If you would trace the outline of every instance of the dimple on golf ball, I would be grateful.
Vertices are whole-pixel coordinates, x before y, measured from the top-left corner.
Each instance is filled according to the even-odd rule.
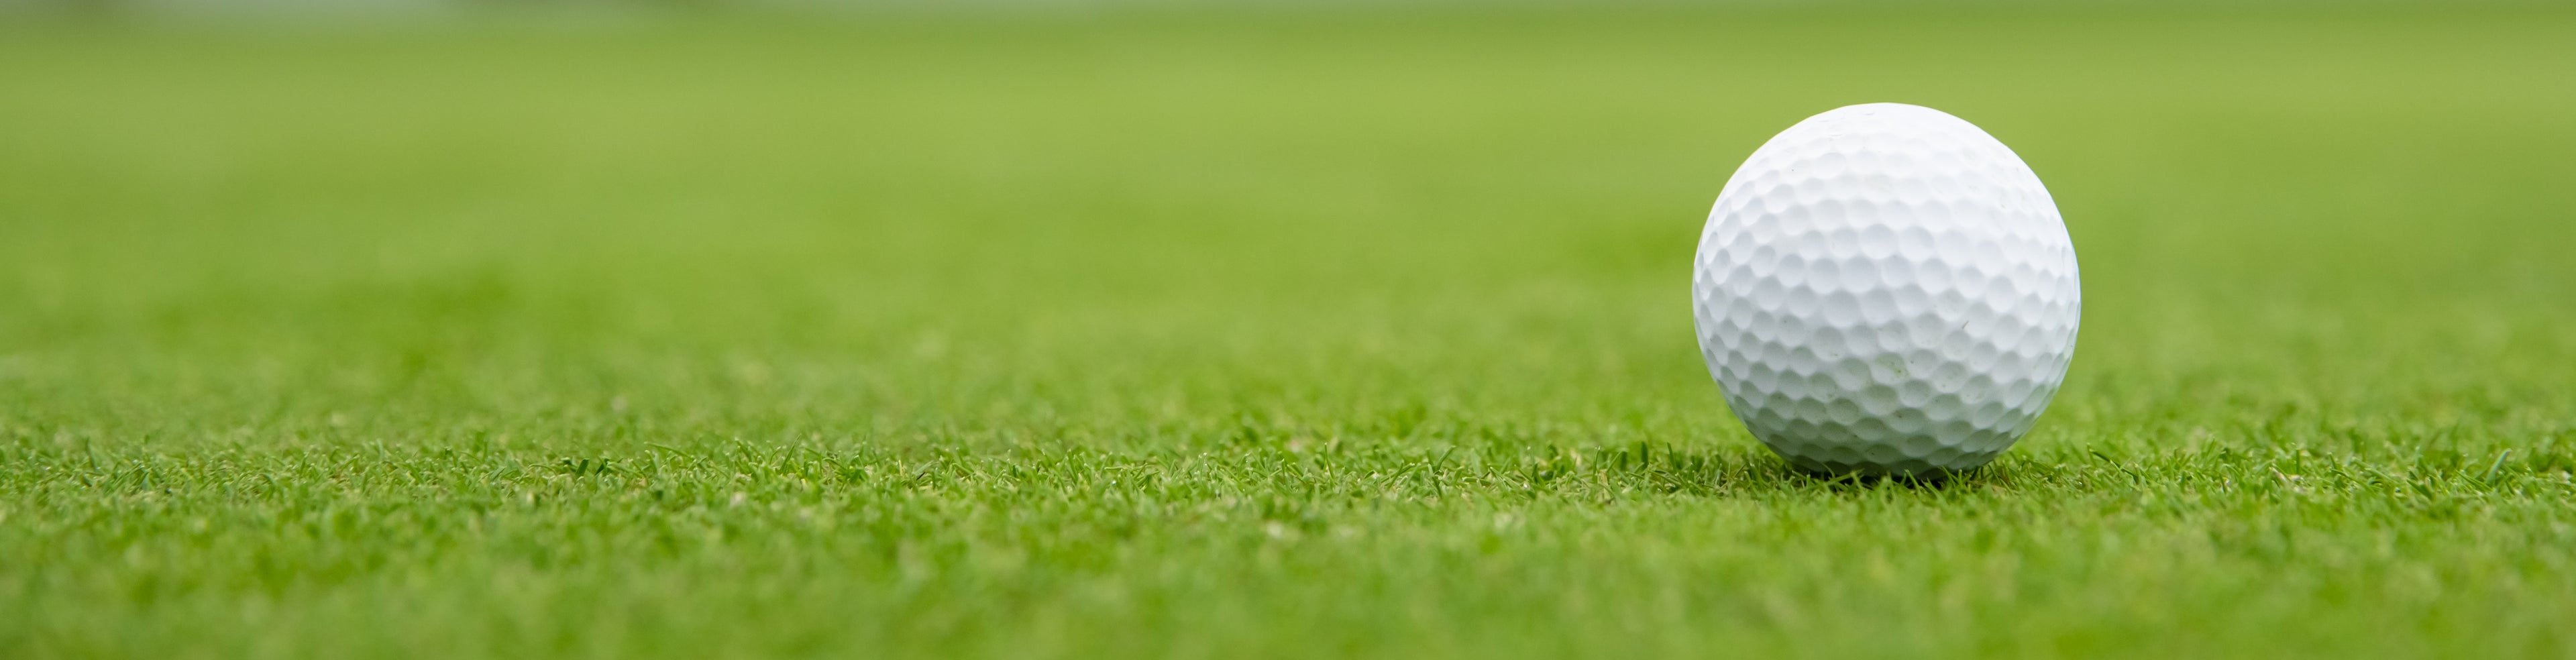
[[[1696,332],[1704,359],[1734,413],[1760,441],[1800,468],[1829,473],[1931,475],[1985,465],[2029,431],[2061,384],[2075,347],[2080,308],[2078,268],[2070,238],[2051,196],[2021,157],[1979,128],[1950,114],[1914,105],[1879,103],[1838,108],[1803,120],[1763,144],[1724,185],[1705,226],[1696,254],[1692,292]]]

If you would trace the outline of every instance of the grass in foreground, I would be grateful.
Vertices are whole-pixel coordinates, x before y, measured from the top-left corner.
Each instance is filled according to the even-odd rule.
[[[706,24],[278,34],[20,30],[1,42],[0,226],[0,656],[1257,656],[2565,655],[2576,651],[2576,305],[2576,162],[2576,15],[1929,16],[1755,15],[1103,17],[802,28]],[[1976,121],[2020,151],[2053,187],[2083,258],[2088,313],[2070,382],[2034,436],[1990,468],[1942,486],[1831,482],[1788,473],[1729,417],[1695,358],[1685,301],[1688,256],[1709,197],[1760,140],[1813,111],[1880,99],[1928,104]]]

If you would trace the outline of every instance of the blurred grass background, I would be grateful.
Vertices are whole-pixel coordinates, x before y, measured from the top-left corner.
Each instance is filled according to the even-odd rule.
[[[2576,11],[2547,7],[1834,7],[1083,8],[1025,13],[508,12],[325,27],[48,18],[0,24],[0,656],[984,656],[2139,655],[2567,655],[2576,607],[2576,421],[2576,160]],[[1828,483],[1788,473],[1731,419],[1695,357],[1685,303],[1688,255],[1717,186],[1767,136],[1822,109],[1880,100],[1958,113],[2010,144],[2049,182],[2079,247],[2088,302],[2075,368],[2039,431],[1991,468],[1943,488]]]

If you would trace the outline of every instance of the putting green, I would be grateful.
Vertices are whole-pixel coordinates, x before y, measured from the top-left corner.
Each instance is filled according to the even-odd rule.
[[[486,21],[358,28],[23,25],[0,31],[0,657],[1003,657],[2568,656],[2576,645],[2576,191],[2576,13],[2552,10],[1933,13],[1926,11],[1267,11],[1263,12]],[[2086,313],[2069,382],[2032,436],[1988,468],[1943,485],[1830,482],[1790,473],[1727,414],[1690,337],[1687,264],[1707,206],[1732,169],[1766,137],[1815,111],[1871,100],[1927,104],[1972,120],[2017,149],[2052,188],[2081,255]]]

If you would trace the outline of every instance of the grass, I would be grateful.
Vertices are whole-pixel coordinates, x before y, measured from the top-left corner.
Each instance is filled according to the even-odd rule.
[[[1526,657],[2565,656],[2576,652],[2576,212],[2576,14],[2543,8],[2441,14],[2385,8],[2341,13],[2057,11],[2021,15],[1821,12],[1087,14],[880,19],[821,26],[758,22],[505,23],[333,31],[19,26],[0,35],[0,657]],[[1688,257],[1708,201],[1744,154],[1805,114],[1881,99],[1934,105],[1977,122],[2016,148],[2052,186],[2080,250],[2089,305],[2069,382],[2034,434],[1992,466],[1939,486],[1818,480],[1790,472],[1733,422],[1695,357],[1685,302]]]

